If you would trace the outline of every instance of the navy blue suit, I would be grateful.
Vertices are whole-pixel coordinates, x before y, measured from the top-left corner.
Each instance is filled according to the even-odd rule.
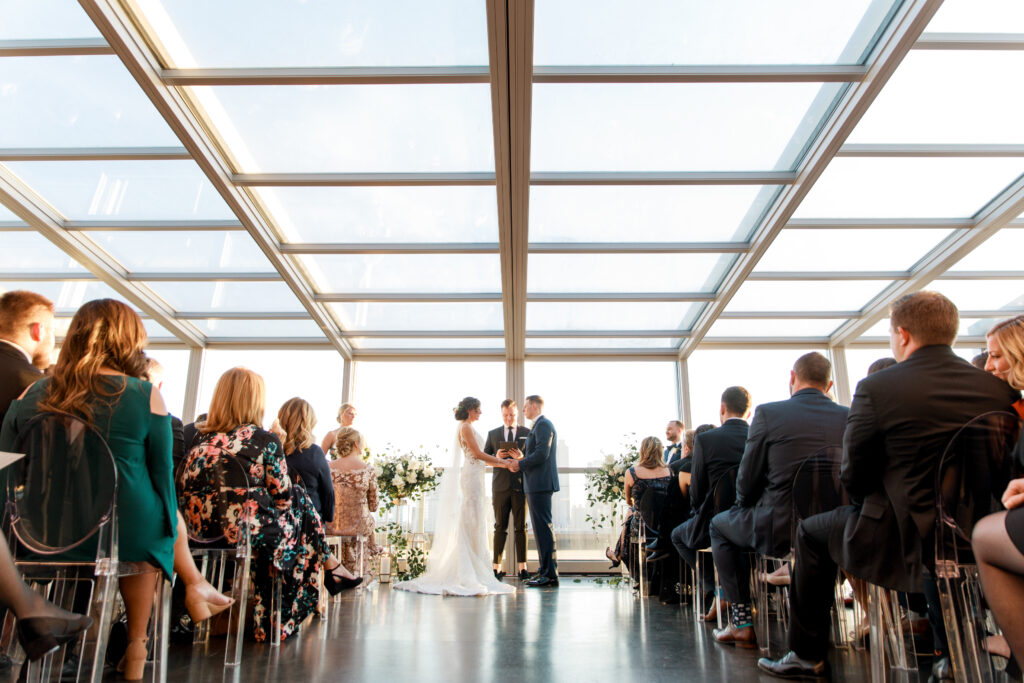
[[[552,494],[560,489],[558,477],[556,455],[557,435],[552,423],[542,415],[535,420],[531,433],[527,439],[523,458],[519,462],[520,470],[523,474],[523,484],[529,508],[540,561],[537,575],[557,580],[555,553],[555,540],[552,527],[552,513],[551,500]]]

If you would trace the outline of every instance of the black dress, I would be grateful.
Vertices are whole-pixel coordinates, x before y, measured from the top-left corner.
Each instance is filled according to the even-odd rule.
[[[633,479],[632,494],[633,504],[623,524],[623,531],[616,546],[616,554],[630,567],[635,564],[634,551],[635,546],[630,540],[638,537],[643,523],[639,508],[640,502],[648,491],[654,491],[666,495],[673,478],[671,474],[666,476],[646,479],[639,478],[636,474],[635,470],[632,466],[628,471]],[[648,538],[652,535],[648,533]]]

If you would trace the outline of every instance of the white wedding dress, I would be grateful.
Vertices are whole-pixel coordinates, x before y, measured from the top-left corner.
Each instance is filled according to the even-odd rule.
[[[512,593],[515,588],[496,579],[490,561],[491,554],[487,539],[488,523],[485,501],[485,464],[474,457],[467,446],[463,444],[457,431],[455,436],[454,463],[444,474],[439,489],[439,502],[436,530],[424,574],[415,579],[394,583],[393,588],[436,595],[472,596]],[[484,439],[474,428],[473,433],[479,449],[484,447]]]

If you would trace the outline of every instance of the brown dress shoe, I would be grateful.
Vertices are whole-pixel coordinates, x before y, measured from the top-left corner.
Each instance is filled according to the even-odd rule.
[[[724,610],[722,615],[727,615],[727,611],[729,607],[729,603],[721,599],[717,599],[712,601],[711,607],[706,614],[701,617],[702,622],[713,622],[717,621],[719,610]]]
[[[713,630],[713,635],[716,641],[725,644],[732,644],[740,648],[749,649],[753,649],[757,647],[757,641],[755,632],[753,627],[749,626],[737,629],[730,623],[726,628]]]

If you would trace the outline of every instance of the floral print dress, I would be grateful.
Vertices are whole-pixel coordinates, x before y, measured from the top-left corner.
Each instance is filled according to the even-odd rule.
[[[378,489],[375,471],[369,467],[352,470],[340,470],[340,460],[335,460],[330,463],[331,475],[335,493],[335,512],[333,520],[327,522],[327,528],[330,535],[348,536],[365,535],[367,538],[364,551],[369,558],[381,552],[374,542],[374,519],[371,513],[378,509]],[[342,556],[338,558],[348,571],[355,573],[359,572],[358,542],[346,540],[342,542]]]
[[[223,495],[228,497],[228,518],[236,523],[222,531],[230,542],[238,541],[238,520],[249,525],[252,554],[250,577],[253,585],[253,636],[258,641],[266,640],[270,624],[270,611],[274,577],[282,576],[282,600],[281,639],[289,637],[316,608],[320,589],[320,572],[329,554],[322,522],[302,487],[291,485],[282,446],[277,436],[253,424],[246,424],[226,433],[203,433],[186,458],[181,478],[181,508],[186,523],[195,535],[208,537],[220,533],[220,521],[214,519],[215,497],[221,493],[211,485],[203,469],[213,465],[217,459],[232,457],[242,461],[249,478],[250,490],[226,489]]]

